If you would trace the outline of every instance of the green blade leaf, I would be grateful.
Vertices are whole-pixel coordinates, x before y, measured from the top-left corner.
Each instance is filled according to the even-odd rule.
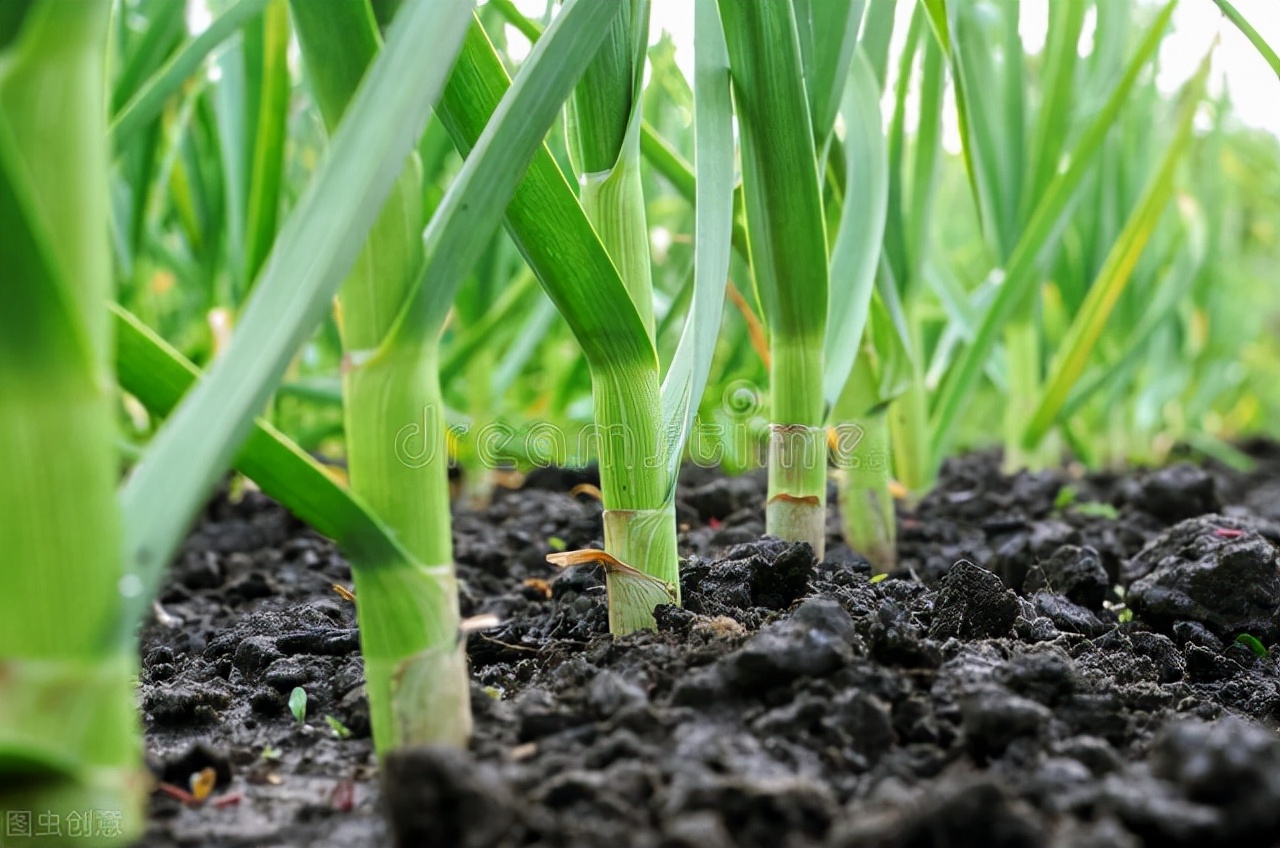
[[[887,72],[890,46],[894,29],[897,0],[869,0],[858,44],[864,51],[875,73],[879,89],[882,93],[887,83]]]
[[[1214,0],[1227,18],[1244,34],[1275,73],[1280,77],[1280,56],[1273,47],[1266,42],[1261,35],[1228,0]]]
[[[742,172],[752,264],[758,294],[770,332],[790,344],[820,343],[825,333],[827,292],[827,247],[816,160],[794,17],[790,2],[742,3],[721,0],[720,9],[731,62],[735,108],[738,114]]]
[[[911,90],[912,72],[922,42],[935,51],[931,70],[940,78],[943,67],[941,50],[934,41],[922,35],[926,22],[924,6],[917,5],[912,14],[898,62],[898,74],[894,91],[895,103],[887,135],[887,151],[889,175],[886,220],[883,253],[896,285],[905,293],[912,285],[913,271],[907,243],[909,230],[922,210],[903,208],[909,200],[903,194],[908,190],[904,183],[909,172],[907,161],[907,98]],[[940,110],[921,111],[917,145],[917,158],[924,154],[930,141],[936,146],[939,134],[936,130],[929,136],[929,128],[936,123],[940,124]],[[922,96],[930,92],[930,67],[926,65],[926,74],[921,87]],[[928,218],[926,209],[918,226],[925,226]],[[938,79],[934,89],[940,90],[942,79]]]
[[[902,300],[908,300],[914,295],[923,272],[929,248],[929,235],[933,220],[933,211],[942,154],[941,136],[942,130],[943,94],[945,83],[945,60],[940,47],[930,38],[923,46],[922,75],[920,91],[920,119],[917,129],[906,218],[902,226],[905,231],[905,277],[899,281]]]
[[[425,320],[426,326],[440,328],[455,293],[509,207],[508,201],[528,180],[525,168],[519,167],[545,150],[542,140],[618,12],[612,5],[572,0],[564,5],[539,41],[491,115],[423,238],[429,249],[420,284],[400,320],[402,328],[410,321]],[[463,56],[472,55],[472,44],[479,44],[469,37]],[[448,103],[455,85],[452,79],[443,102]],[[393,331],[389,345],[398,333]]]
[[[112,149],[120,151],[133,140],[133,136],[159,115],[165,103],[198,69],[202,61],[220,45],[237,32],[252,18],[262,13],[271,0],[239,0],[198,36],[185,44],[113,117],[108,131]]]
[[[650,242],[640,169],[639,133],[641,124],[642,84],[648,40],[649,0],[626,0],[606,37],[589,64],[567,106],[566,121],[569,150],[579,182],[579,200],[620,275],[652,340],[655,324]]]
[[[182,4],[167,3],[162,0],[139,0],[134,7],[145,27],[137,36],[122,26],[116,33],[122,54],[119,76],[111,93],[109,109],[114,113],[143,86],[144,80],[162,66],[185,34],[184,8]]]
[[[931,421],[932,441],[931,453],[937,465],[949,440],[951,428],[962,406],[967,402],[995,342],[1008,320],[1032,292],[1037,282],[1039,261],[1065,217],[1067,211],[1081,184],[1098,160],[1103,144],[1144,68],[1158,48],[1177,1],[1170,0],[1155,19],[1128,65],[1124,74],[1071,153],[1066,167],[1057,174],[1042,197],[1009,260],[997,296],[987,311],[974,341],[964,352],[943,387]]]
[[[578,203],[575,194],[545,144],[535,154],[507,208],[506,223],[509,234],[578,339],[588,360],[603,368],[644,366],[656,369],[657,356],[622,281]],[[511,82],[491,44],[477,23],[469,31],[459,58],[437,111],[459,150],[469,153]]]
[[[610,172],[617,167],[627,140],[639,118],[644,61],[648,39],[649,0],[624,0],[621,11],[613,19],[610,33],[593,56],[568,105],[566,134],[576,170],[585,177]]]
[[[338,543],[356,566],[375,565],[409,558],[386,528],[351,493],[335,481],[318,463],[267,422],[258,419],[236,458],[235,467],[312,528]],[[116,366],[120,387],[138,399],[154,416],[167,417],[201,376],[201,371],[127,310],[112,304],[116,334]]]
[[[673,359],[662,384],[663,429],[670,448],[667,456],[670,493],[673,497],[677,475],[696,412],[708,379],[720,326],[730,258],[733,222],[734,163],[729,78],[729,62],[715,0],[695,0],[695,135],[697,179],[694,286],[691,306]]]
[[[85,295],[61,266],[55,248],[57,242],[44,223],[49,211],[42,207],[10,122],[0,114],[0,212],[4,225],[4,237],[0,241],[0,260],[6,270],[0,290],[0,356],[10,364],[29,358],[32,367],[45,371],[80,371],[89,382],[96,367],[91,325],[86,315]]]
[[[979,7],[977,0],[951,0],[946,7],[952,40],[951,59],[964,158],[986,238],[996,256],[1004,262],[1013,250],[1017,236],[1017,217],[1023,167],[1024,119],[1022,104],[1022,49],[1017,30],[1018,6],[1010,0],[999,0],[997,16],[990,16],[988,6]],[[999,61],[990,46],[993,41],[1003,41]]]
[[[671,144],[651,126],[646,121],[642,124],[641,141],[641,152],[652,168],[672,184],[679,194],[692,203],[696,192],[696,178],[692,167]]]
[[[1131,277],[1133,270],[1158,223],[1173,192],[1175,172],[1183,153],[1189,145],[1195,112],[1203,97],[1212,50],[1202,62],[1197,73],[1184,89],[1184,99],[1174,136],[1157,171],[1151,177],[1143,194],[1109,253],[1061,345],[1059,356],[1046,383],[1041,400],[1026,427],[1023,437],[1024,446],[1032,448],[1044,437],[1056,419],[1072,388],[1080,377],[1109,318]]]
[[[531,43],[536,41],[542,32],[542,25],[526,17],[519,11],[512,0],[489,0],[488,5],[497,11],[509,23],[524,35]]]
[[[879,91],[874,71],[860,48],[856,51],[842,106],[845,125],[846,184],[841,219],[831,256],[828,319],[825,346],[824,398],[829,408],[833,407],[848,377],[861,341],[876,277],[886,219],[888,196],[888,167],[879,107]]]
[[[1087,2],[1052,3],[1045,55],[1045,89],[1030,150],[1031,159],[1029,178],[1024,182],[1020,218],[1026,220],[1055,173],[1071,127],[1075,97],[1075,81],[1079,55],[1078,46],[1086,14],[1091,5]]]
[[[920,0],[921,5],[928,17],[929,22],[939,45],[946,55],[950,55],[952,48],[951,32],[949,22],[947,0]]]
[[[284,226],[227,351],[212,365],[208,377],[186,398],[157,436],[125,485],[122,499],[126,525],[125,562],[147,589],[154,590],[191,517],[252,426],[253,416],[264,404],[300,342],[315,328],[355,259],[429,113],[469,22],[469,2],[409,6],[393,25],[386,48],[376,59],[336,134],[328,156]],[[438,45],[435,51],[420,50],[423,43]]]
[[[821,148],[831,134],[843,95],[864,9],[864,0],[797,0],[796,11],[815,141]]]
[[[663,138],[647,123],[642,123],[641,134],[641,153],[652,168],[670,183],[684,199],[691,203],[696,202],[696,177],[692,166]],[[749,261],[746,230],[740,217],[736,214],[741,206],[741,186],[737,185],[734,191],[735,213],[732,240],[733,248],[744,261]]]
[[[262,80],[249,191],[245,244],[245,280],[254,280],[269,252],[276,233],[283,174],[287,116],[289,111],[290,81],[287,57],[290,34],[288,6],[286,0],[272,0],[264,15]]]
[[[641,121],[640,136],[640,146],[642,155],[652,168],[669,182],[683,198],[691,203],[695,202],[696,188],[696,179],[693,168],[667,140],[645,121]],[[501,13],[504,19],[532,41],[541,36],[542,28],[538,23],[523,16],[510,0],[490,0],[489,4]],[[747,256],[747,242],[745,230],[740,219],[734,218],[733,246],[745,260]],[[735,190],[735,205],[740,191],[738,186]],[[895,0],[878,0],[892,4]]]

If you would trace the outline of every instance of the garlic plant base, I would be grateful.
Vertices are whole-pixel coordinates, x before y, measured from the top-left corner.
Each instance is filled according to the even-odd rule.
[[[770,497],[766,510],[766,533],[789,542],[808,542],[813,549],[818,561],[825,557],[826,523],[825,506],[818,497],[797,497],[781,494]]]

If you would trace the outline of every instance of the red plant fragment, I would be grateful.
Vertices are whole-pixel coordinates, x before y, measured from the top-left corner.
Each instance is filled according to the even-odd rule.
[[[348,779],[344,779],[335,786],[331,794],[331,804],[333,809],[339,812],[349,812],[354,808],[355,788],[354,782]]]
[[[199,800],[191,793],[173,784],[165,782],[161,782],[156,786],[156,790],[173,798],[185,804],[196,806],[200,804]]]
[[[219,809],[237,805],[243,798],[243,794],[239,792],[227,792],[211,800],[210,802],[212,806]]]

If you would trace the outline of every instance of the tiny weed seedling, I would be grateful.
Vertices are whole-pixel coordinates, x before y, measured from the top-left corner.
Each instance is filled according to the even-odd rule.
[[[1119,513],[1113,505],[1103,502],[1093,501],[1079,503],[1073,506],[1073,511],[1082,515],[1107,519],[1113,521],[1118,519]]]
[[[1068,485],[1064,485],[1059,490],[1055,498],[1053,506],[1055,510],[1062,511],[1076,503],[1078,496],[1078,492],[1074,486]]]
[[[288,701],[288,707],[296,722],[300,725],[306,721],[308,697],[305,691],[302,687],[295,687],[290,694]]]
[[[1079,501],[1079,491],[1073,485],[1064,485],[1059,489],[1053,504],[1055,510],[1062,512],[1069,510],[1081,515],[1116,520],[1119,516],[1118,511],[1110,504],[1098,501]]]
[[[333,732],[336,738],[341,739],[347,739],[352,735],[351,730],[342,723],[340,719],[332,715],[327,714],[323,717]]]
[[[1250,649],[1258,658],[1266,658],[1268,655],[1268,650],[1259,639],[1250,634],[1245,633],[1237,636],[1235,642],[1243,645]]]

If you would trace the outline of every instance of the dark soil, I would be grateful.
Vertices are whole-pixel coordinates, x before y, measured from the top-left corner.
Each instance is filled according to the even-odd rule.
[[[763,480],[690,469],[680,491],[685,609],[659,608],[659,632],[609,638],[601,577],[587,568],[558,574],[543,559],[555,546],[598,546],[600,505],[568,493],[582,474],[540,471],[482,512],[458,511],[454,532],[466,614],[497,613],[501,626],[469,637],[476,733],[471,752],[419,751],[388,760],[381,790],[372,754],[353,607],[330,588],[350,581],[349,567],[331,546],[260,495],[214,500],[173,568],[161,602],[182,626],[150,625],[143,634],[141,692],[149,754],[161,780],[186,788],[190,775],[210,765],[219,776],[212,800],[195,808],[159,792],[153,798],[146,846],[589,846],[683,848],[839,846],[1123,848],[1280,845],[1280,448],[1256,443],[1257,470],[1248,474],[1187,464],[1128,475],[1000,474],[993,454],[949,462],[937,490],[900,519],[900,572],[873,584],[867,564],[839,543],[833,511],[828,560],[815,563],[809,549],[763,538]],[[297,685],[309,695],[305,724],[295,722],[286,700]],[[1270,649],[1265,658],[1235,638],[1243,633]]]

